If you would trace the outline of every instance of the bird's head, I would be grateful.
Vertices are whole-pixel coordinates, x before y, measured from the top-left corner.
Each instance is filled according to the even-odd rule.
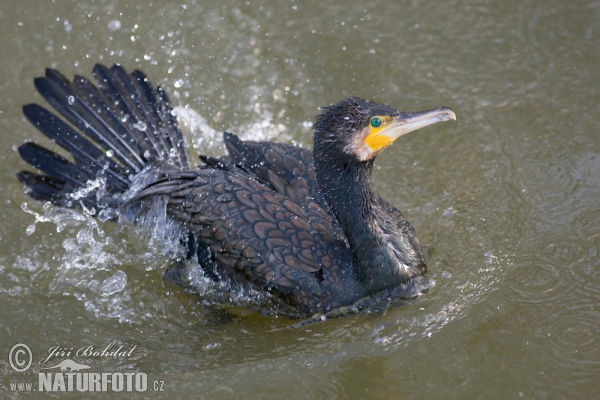
[[[361,99],[357,97],[351,97],[335,104],[323,108],[314,125],[314,135],[315,157],[322,158],[336,157],[349,162],[360,163],[372,160],[399,137],[410,132],[438,122],[457,119],[454,112],[445,106],[431,110],[419,112],[404,112],[387,105]]]

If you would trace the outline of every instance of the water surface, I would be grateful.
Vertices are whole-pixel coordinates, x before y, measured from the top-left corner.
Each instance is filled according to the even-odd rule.
[[[140,371],[165,382],[165,396],[300,398],[593,398],[600,388],[600,121],[600,3],[595,1],[413,2],[373,1],[368,2],[172,1],[87,1],[43,3],[28,0],[7,4],[0,12],[1,49],[0,84],[1,189],[0,268],[0,353],[6,354],[16,342],[28,343],[38,362],[51,346],[105,346],[114,341],[136,349],[131,357],[116,359],[86,358],[95,371]],[[228,313],[215,313],[200,299],[162,281],[161,275],[179,249],[130,227],[99,222],[84,213],[48,208],[29,199],[13,174],[26,167],[14,149],[26,140],[49,144],[21,116],[21,105],[44,100],[34,91],[32,79],[43,74],[45,66],[89,76],[95,62],[120,63],[129,70],[140,68],[170,93],[193,153],[222,154],[220,132],[227,130],[251,139],[269,139],[310,146],[312,120],[321,106],[351,95],[382,101],[411,112],[446,105],[456,111],[458,122],[438,125],[400,139],[377,159],[374,179],[377,190],[406,213],[425,247],[430,279],[436,283],[427,295],[381,312],[331,320],[301,328],[287,329],[297,321],[259,314],[233,293]],[[8,388],[11,381],[34,379],[12,371],[5,356],[0,361],[1,383]]]

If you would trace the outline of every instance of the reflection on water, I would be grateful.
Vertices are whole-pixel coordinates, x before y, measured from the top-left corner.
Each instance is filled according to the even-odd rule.
[[[17,2],[0,12],[0,33],[8,39],[0,68],[5,83],[0,86],[0,136],[6,145],[0,165],[3,222],[0,226],[0,291],[3,353],[19,340],[26,340],[38,354],[57,342],[65,346],[120,341],[139,345],[135,359],[97,362],[99,369],[143,371],[167,379],[169,391],[210,398],[260,395],[267,386],[272,392],[307,397],[460,397],[594,397],[597,393],[599,356],[600,234],[599,61],[600,6],[595,2],[430,3],[417,1],[402,5],[384,0],[367,3],[330,2],[278,3],[264,2],[117,2],[109,1],[37,5],[38,13]],[[120,62],[129,69],[140,68],[171,94],[192,153],[222,154],[220,131],[229,130],[245,138],[311,144],[310,124],[319,107],[352,94],[386,102],[411,111],[446,104],[458,113],[455,127],[433,128],[401,139],[378,158],[373,180],[378,191],[405,212],[425,246],[430,278],[435,284],[426,296],[371,313],[290,329],[296,322],[277,315],[261,315],[244,296],[222,299],[225,306],[216,310],[203,303],[212,288],[196,297],[162,281],[162,272],[180,253],[179,246],[129,226],[99,221],[88,213],[49,208],[28,198],[13,174],[25,166],[10,148],[32,138],[46,144],[22,118],[20,105],[40,101],[31,82],[48,65],[70,74],[88,74],[94,62]],[[3,370],[11,371],[5,360],[0,360]]]

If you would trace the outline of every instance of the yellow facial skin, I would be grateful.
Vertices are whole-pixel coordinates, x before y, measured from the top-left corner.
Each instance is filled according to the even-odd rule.
[[[395,138],[392,138],[388,135],[384,134],[385,131],[389,129],[394,122],[395,118],[388,116],[376,116],[370,119],[372,120],[378,117],[381,121],[381,125],[378,127],[374,127],[370,121],[369,126],[370,131],[368,135],[365,139],[365,143],[370,147],[373,152],[378,152],[390,145],[394,142]]]

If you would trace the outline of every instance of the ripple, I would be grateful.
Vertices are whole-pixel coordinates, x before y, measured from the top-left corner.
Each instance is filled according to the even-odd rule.
[[[512,265],[512,261],[507,255],[488,252],[481,255],[483,259],[469,268],[468,278],[460,273],[461,279],[449,279],[438,286],[426,296],[413,302],[409,309],[391,308],[386,311],[386,322],[374,329],[370,337],[372,341],[389,351],[408,345],[425,338],[430,338],[435,335],[451,322],[465,316],[473,306],[489,298],[490,294],[498,289],[502,268]],[[498,313],[508,306],[501,301],[490,304],[491,312]]]
[[[576,168],[574,164],[573,160],[565,160],[557,165],[551,165],[546,168],[544,174],[547,182],[550,181],[554,184],[559,184],[561,187],[566,188],[573,189],[575,185],[576,181]]]
[[[600,223],[597,222],[600,221],[600,207],[593,209],[589,208],[584,211],[576,215],[573,221],[573,226],[576,231],[580,237],[587,238],[597,237],[600,236]]]
[[[575,263],[571,268],[580,287],[583,294],[589,296],[600,296],[600,234],[584,239],[582,241],[585,251],[585,255],[580,262]]]
[[[540,255],[544,260],[561,265],[570,265],[584,261],[587,257],[587,253],[580,239],[569,233],[565,233],[561,234],[548,234],[541,237],[538,244],[540,249]]]
[[[539,235],[529,244],[536,250],[532,260],[534,264],[538,264],[537,268],[547,272],[539,272],[548,276],[546,280],[551,281],[550,275],[554,275],[555,279],[561,280],[563,284],[568,285],[575,294],[585,296],[596,295],[600,294],[600,271],[598,267],[600,263],[600,233],[593,236],[583,237],[570,231],[558,234],[550,233],[543,235]],[[553,285],[549,281],[547,285]],[[543,283],[543,278],[539,283]]]
[[[553,355],[557,358],[558,363],[564,365],[571,365],[575,363],[580,363],[584,360],[600,365],[598,358],[598,349],[600,345],[600,312],[586,305],[574,310],[564,310],[562,314],[554,317],[546,327],[545,340],[552,350]]]
[[[512,273],[517,275],[513,283],[513,288],[519,295],[521,301],[532,303],[543,303],[547,302],[549,298],[555,297],[557,292],[565,285],[565,281],[560,270],[551,263],[545,262],[540,262],[539,258],[535,257],[522,257],[515,262],[516,266]]]
[[[556,322],[550,326],[550,331],[555,325],[557,333],[554,336],[556,344],[565,349],[580,349],[583,347],[587,347],[596,341],[598,333],[597,318],[597,314],[593,319],[589,317],[587,319],[583,319],[581,315],[566,317]]]

